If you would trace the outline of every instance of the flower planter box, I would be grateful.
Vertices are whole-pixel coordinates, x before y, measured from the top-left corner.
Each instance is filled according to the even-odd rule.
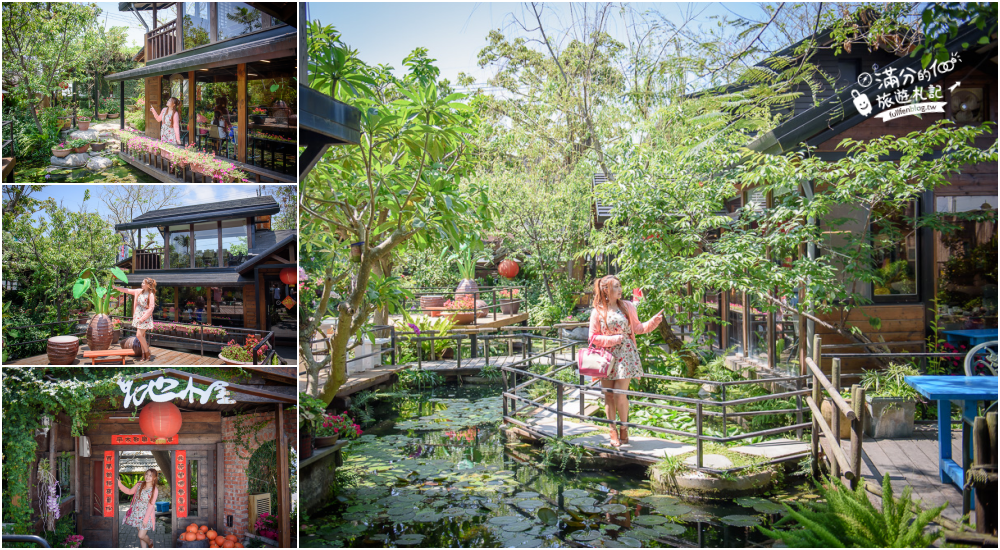
[[[905,438],[911,436],[914,430],[915,412],[915,401],[908,398],[870,397],[866,396],[865,432],[870,437],[877,439]]]
[[[313,438],[313,446],[317,449],[334,445],[339,439],[340,435],[336,435],[332,436],[319,437]]]
[[[63,158],[67,156],[73,152],[73,148],[61,149],[51,148],[52,155],[58,158]],[[85,322],[85,317],[83,317],[81,321],[79,322]]]

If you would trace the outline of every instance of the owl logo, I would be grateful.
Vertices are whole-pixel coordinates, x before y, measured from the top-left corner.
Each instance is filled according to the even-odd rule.
[[[860,114],[867,117],[872,113],[872,106],[867,95],[861,93],[856,90],[851,90],[854,105]]]

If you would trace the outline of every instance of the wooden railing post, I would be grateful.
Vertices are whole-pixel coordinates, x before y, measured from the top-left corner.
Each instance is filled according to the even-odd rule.
[[[462,346],[462,342],[463,338],[459,335],[460,337],[455,340],[456,344],[456,353],[455,351],[456,359],[456,368],[459,369],[461,368],[462,352],[461,354]]]
[[[841,412],[832,399],[830,399],[832,415],[832,427],[834,440],[831,442],[833,446],[840,447],[840,423]],[[841,359],[836,357],[832,359],[832,374],[831,381],[836,392],[839,393],[840,389],[841,367]],[[831,473],[834,478],[839,479],[841,475],[841,471],[839,462],[835,460],[831,460]],[[854,473],[856,477],[858,473],[856,469]]]
[[[852,408],[855,414],[855,418],[851,422],[851,467],[854,472],[854,478],[850,480],[850,485],[852,490],[856,489],[858,484],[863,478],[861,474],[863,433],[865,414],[865,389],[856,384],[852,386]]]
[[[509,416],[508,413],[508,398],[506,395],[509,389],[507,375],[508,377],[508,372],[501,367],[501,376],[503,384],[502,408],[503,416],[505,419]]]
[[[820,471],[820,444],[819,439],[820,435],[819,422],[813,413],[811,429],[811,438],[812,474],[814,478],[819,477]],[[814,402],[818,404],[821,403],[821,386],[818,375],[814,373],[813,378],[812,397]],[[813,361],[819,366],[821,366],[821,338],[818,336],[814,336]]]
[[[489,365],[490,359],[490,344],[491,338],[489,334],[485,334],[483,338],[484,346],[484,367]]]
[[[561,439],[563,436],[563,385],[560,383],[556,383],[556,397],[557,419],[557,437]]]

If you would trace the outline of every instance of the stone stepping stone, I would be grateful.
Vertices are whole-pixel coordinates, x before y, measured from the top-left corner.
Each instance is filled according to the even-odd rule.
[[[763,457],[770,459],[775,459],[810,451],[810,443],[801,441],[788,439],[777,439],[759,443],[732,448],[729,450],[747,455]]]
[[[715,469],[725,469],[732,468],[734,465],[730,459],[722,455],[714,454],[705,454],[703,457],[703,467]],[[696,467],[697,457],[695,456],[691,456],[684,460],[685,464],[692,467]]]

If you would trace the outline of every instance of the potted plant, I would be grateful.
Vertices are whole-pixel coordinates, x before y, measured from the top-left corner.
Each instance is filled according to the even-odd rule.
[[[90,143],[85,139],[74,139],[68,142],[67,142],[69,147],[73,149],[75,153],[84,153],[88,150]]]
[[[112,119],[117,119],[120,111],[119,107],[119,103],[117,99],[112,97],[108,97],[103,99],[101,103],[102,111],[107,112],[107,118]]]
[[[321,425],[317,428],[314,434],[313,445],[317,448],[332,446],[337,441],[341,438],[346,440],[358,438],[362,433],[360,426],[353,421],[346,413],[337,415],[333,414],[324,414]]]
[[[908,437],[913,434],[915,417],[915,404],[920,395],[904,381],[904,376],[919,376],[917,369],[908,364],[894,363],[882,370],[866,370],[859,384],[865,388],[866,411],[865,424],[866,433],[872,438],[899,438]]]
[[[250,114],[250,118],[253,123],[259,124],[263,124],[268,113],[267,110],[260,107],[254,107]]]
[[[79,129],[83,131],[88,129],[91,121],[90,117],[83,116],[79,116],[77,119],[77,125]]]
[[[475,301],[472,294],[456,294],[455,299],[444,302],[444,315],[449,318],[457,325],[463,325],[472,324],[476,316],[475,309]]]
[[[302,455],[301,458],[307,458],[311,456],[312,452],[312,439],[313,435],[321,424],[325,416],[326,403],[304,392],[300,392],[298,401],[299,433],[300,440],[299,445],[299,451]]]
[[[499,300],[501,312],[504,314],[517,314],[520,306],[519,289],[513,288],[515,289],[502,289],[499,294]]]
[[[128,282],[125,272],[117,267],[113,267],[108,270],[112,276],[108,278],[108,285],[101,285],[97,269],[88,268],[83,270],[73,286],[73,296],[75,300],[86,294],[87,298],[93,305],[95,314],[91,320],[86,331],[88,344],[91,350],[108,350],[112,341],[113,331],[112,320],[109,315],[111,295],[119,293],[113,288],[113,279],[117,279],[124,283]],[[88,289],[93,292],[87,294]]]
[[[478,292],[479,288],[475,280],[475,271],[476,265],[480,257],[473,248],[470,243],[463,243],[458,247],[458,251],[450,255],[447,259],[448,262],[456,261],[461,279],[455,293],[469,293],[473,294],[475,299],[479,299]]]
[[[248,334],[243,345],[238,344],[235,340],[230,340],[220,353],[219,357],[227,364],[239,365],[244,364],[253,364],[252,349],[260,343],[259,336],[252,334]],[[263,361],[269,349],[269,344],[263,344],[257,351],[257,363]]]
[[[122,335],[123,322],[119,319],[113,318],[112,321],[112,342],[120,342]]]
[[[59,158],[63,158],[67,156],[73,152],[73,148],[71,148],[67,142],[62,142],[57,145],[51,148],[52,155]]]
[[[107,145],[106,141],[98,137],[98,138],[94,140],[89,142],[91,150],[96,152],[103,151]]]

